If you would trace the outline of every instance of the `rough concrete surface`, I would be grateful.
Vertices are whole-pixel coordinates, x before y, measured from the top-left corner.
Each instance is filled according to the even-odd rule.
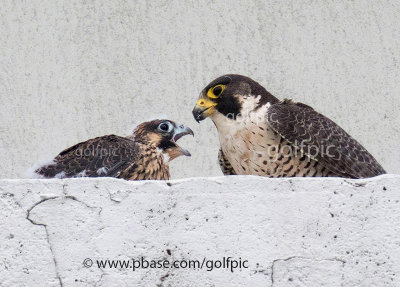
[[[131,182],[115,179],[0,180],[0,286],[216,286],[400,286],[400,175],[386,175],[366,180],[352,180],[333,178],[272,179],[248,176],[197,178],[169,181]],[[95,260],[137,259],[143,256],[150,260],[221,260],[224,256],[248,261],[248,268],[235,269],[233,273],[225,269],[156,269],[98,268]],[[85,258],[90,258],[94,265],[89,268],[82,266]]]
[[[114,1],[46,0],[16,1],[6,0],[0,4],[0,178],[21,178],[26,169],[42,158],[51,158],[68,146],[93,137],[113,133],[124,135],[129,133],[133,124],[163,115],[192,127],[197,137],[182,139],[182,144],[192,152],[192,158],[181,158],[171,163],[173,178],[221,175],[217,162],[218,140],[215,128],[209,119],[198,126],[192,117],[191,111],[202,88],[217,76],[228,73],[241,73],[254,78],[280,99],[289,98],[306,103],[334,120],[365,146],[390,173],[400,173],[400,152],[398,148],[400,112],[400,1],[364,1],[266,1],[262,0],[216,1]]]

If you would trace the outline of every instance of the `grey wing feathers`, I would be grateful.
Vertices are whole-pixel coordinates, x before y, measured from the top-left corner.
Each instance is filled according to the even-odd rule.
[[[272,128],[279,134],[293,145],[324,165],[325,167],[343,177],[358,178],[371,177],[386,173],[383,168],[367,150],[340,127],[331,120],[320,114],[310,107],[304,104],[299,103],[295,103],[289,100],[284,101],[270,106],[267,113],[267,119]]]
[[[110,135],[95,138],[84,142],[79,143],[64,150],[60,154],[56,156],[52,164],[41,167],[34,172],[47,178],[58,177],[76,177],[85,176],[89,177],[110,176],[114,176],[125,167],[127,162],[131,162],[136,160],[138,156],[139,150],[134,141],[114,135]]]
[[[232,166],[228,160],[226,158],[221,149],[220,148],[218,155],[218,159],[220,166],[221,169],[224,175],[236,175],[236,174]]]

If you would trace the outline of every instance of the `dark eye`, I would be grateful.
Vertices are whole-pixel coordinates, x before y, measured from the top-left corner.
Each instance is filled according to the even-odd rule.
[[[167,124],[165,123],[164,123],[160,125],[160,129],[164,131],[168,131],[168,127],[169,128]]]
[[[171,130],[172,126],[171,124],[167,122],[165,122],[161,123],[158,127],[158,129],[164,132],[169,132]]]
[[[222,87],[221,86],[217,86],[213,88],[213,93],[215,96],[219,96],[220,95],[222,91]]]
[[[222,94],[226,87],[225,85],[221,84],[219,84],[209,89],[207,93],[207,97],[211,98],[212,99],[217,99]]]

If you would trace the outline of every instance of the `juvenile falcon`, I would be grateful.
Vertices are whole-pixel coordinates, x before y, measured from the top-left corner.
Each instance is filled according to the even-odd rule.
[[[210,116],[216,127],[219,135],[220,149],[218,157],[222,172],[226,175],[257,175],[271,177],[320,176],[331,176],[353,178],[363,178],[375,176],[386,173],[382,167],[366,149],[334,122],[307,105],[289,100],[280,101],[254,80],[241,75],[229,74],[216,79],[206,86],[201,93],[193,112],[194,119],[199,122]]]
[[[178,146],[175,142],[183,136],[189,134],[194,135],[191,129],[182,125],[178,126],[175,122],[168,120],[154,120],[149,122],[145,122],[139,125],[130,136],[124,137],[113,135],[102,136],[79,143],[66,149],[56,156],[52,163],[39,168],[34,172],[43,178],[89,177],[111,177],[122,178],[128,180],[166,180],[170,178],[168,162],[182,155],[191,156],[188,151]]]

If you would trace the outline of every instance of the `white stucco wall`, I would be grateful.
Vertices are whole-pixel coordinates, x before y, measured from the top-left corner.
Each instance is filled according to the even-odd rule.
[[[131,182],[108,178],[55,180],[0,180],[0,286],[154,286],[308,286],[400,286],[400,175],[386,175],[366,180],[351,180],[332,178],[273,179],[245,176],[187,179],[168,182]],[[235,269],[233,273],[222,269],[207,270],[179,269],[98,269],[94,260],[105,259],[112,260],[138,258],[142,256],[150,260],[203,260],[220,260],[225,256],[248,261],[248,268]],[[95,263],[92,267],[84,268],[83,263],[87,257]]]
[[[364,145],[390,173],[400,173],[400,152],[398,148],[400,111],[400,17],[400,1],[223,1],[70,1],[34,0],[30,1],[1,1],[0,13],[0,178],[17,178],[23,176],[26,169],[40,159],[54,156],[64,148],[88,138],[111,133],[126,135],[134,124],[161,115],[188,125],[195,131],[197,137],[182,139],[182,144],[192,150],[193,158],[181,158],[172,163],[172,178],[221,175],[216,162],[218,141],[215,129],[210,121],[197,125],[190,114],[200,90],[215,77],[227,73],[239,73],[247,75],[258,81],[279,98],[291,98],[311,105],[337,122]]]

